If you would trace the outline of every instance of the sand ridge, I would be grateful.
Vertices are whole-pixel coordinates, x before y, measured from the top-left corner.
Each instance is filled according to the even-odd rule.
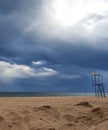
[[[108,98],[104,98],[86,97],[82,97],[77,97],[37,97],[25,97],[5,98],[0,98],[0,130],[80,130],[108,130]]]

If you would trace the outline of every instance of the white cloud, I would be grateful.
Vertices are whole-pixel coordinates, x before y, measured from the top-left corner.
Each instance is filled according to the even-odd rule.
[[[44,68],[46,67],[38,68],[35,69],[28,66],[24,65],[11,64],[7,62],[3,61],[0,61],[0,77],[3,81],[3,79],[6,80],[11,80],[17,78],[24,78],[37,77],[35,78],[44,77],[52,76],[56,74],[58,73],[54,70],[50,68]]]
[[[49,40],[53,40],[58,38],[71,44],[76,44],[76,39],[79,39],[79,41],[83,40],[90,46],[96,47],[97,46],[101,48],[102,47],[103,47],[102,43],[100,46],[99,42],[106,38],[107,38],[108,29],[106,28],[108,25],[108,20],[107,16],[108,12],[108,2],[101,0],[55,0],[50,1],[46,0],[45,1],[39,14],[40,14],[40,17],[36,17],[36,20],[32,21],[26,29],[25,33],[26,35],[30,35],[33,37],[38,34],[40,38],[43,38]],[[82,44],[84,43],[80,43],[78,44]],[[94,15],[95,17],[91,16]],[[98,17],[101,16],[101,18]]]
[[[46,62],[42,60],[38,61],[33,61],[32,64],[35,65],[44,65]]]
[[[44,67],[43,67],[39,69],[39,73],[37,75],[42,77],[43,76],[51,76],[57,74],[58,72],[50,68]]]

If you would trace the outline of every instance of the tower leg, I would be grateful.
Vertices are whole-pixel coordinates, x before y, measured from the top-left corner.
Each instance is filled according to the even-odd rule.
[[[95,84],[95,97],[97,97],[97,88]]]
[[[102,94],[103,92],[103,97],[106,97],[104,88],[103,84],[101,84]]]
[[[97,89],[97,93],[96,91],[97,95],[98,98],[100,95],[100,90],[99,85],[96,85]]]
[[[103,94],[101,84],[98,85],[99,88],[100,96],[103,97]]]
[[[98,87],[99,86],[95,85],[95,97],[98,97],[99,96],[99,92]]]

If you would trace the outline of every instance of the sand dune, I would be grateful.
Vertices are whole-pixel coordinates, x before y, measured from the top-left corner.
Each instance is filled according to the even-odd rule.
[[[29,98],[24,98],[18,97],[20,98],[0,98],[0,130],[108,130],[108,98],[104,98],[86,97],[47,97],[35,98],[27,97]]]

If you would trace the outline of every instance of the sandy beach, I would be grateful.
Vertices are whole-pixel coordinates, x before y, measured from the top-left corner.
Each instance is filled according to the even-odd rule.
[[[108,98],[104,98],[86,97],[79,96],[77,97],[20,97],[0,98],[0,130],[108,130]]]

